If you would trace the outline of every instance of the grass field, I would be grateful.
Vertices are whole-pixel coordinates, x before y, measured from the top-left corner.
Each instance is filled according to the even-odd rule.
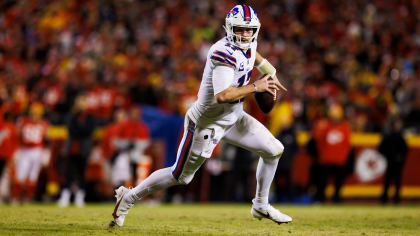
[[[378,206],[350,205],[338,206],[332,205],[292,206],[280,205],[276,206],[285,213],[293,217],[293,223],[278,225],[266,220],[253,220],[249,212],[251,205],[216,205],[212,204],[202,205],[163,205],[155,207],[150,207],[143,205],[136,205],[127,216],[124,227],[109,231],[107,228],[113,208],[112,204],[98,204],[94,205],[88,205],[84,208],[78,208],[72,207],[61,209],[53,205],[29,205],[13,207],[9,206],[0,206],[0,235],[149,235],[420,235],[420,206]]]

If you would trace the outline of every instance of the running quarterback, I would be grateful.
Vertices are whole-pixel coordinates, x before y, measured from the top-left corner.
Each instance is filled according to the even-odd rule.
[[[266,127],[243,110],[243,101],[245,97],[256,92],[268,92],[275,97],[277,91],[284,88],[279,82],[276,76],[276,69],[257,52],[257,38],[261,24],[255,12],[249,5],[237,5],[227,13],[224,28],[227,35],[214,44],[209,50],[197,99],[187,112],[184,123],[184,134],[178,149],[176,161],[173,166],[161,169],[154,172],[135,188],[129,189],[122,186],[116,190],[116,202],[110,227],[123,226],[126,215],[136,201],[154,192],[176,185],[185,185],[191,182],[195,173],[206,160],[210,158],[214,148],[221,140],[246,149],[260,156],[256,173],[257,183],[255,197],[252,201],[251,215],[258,219],[266,218],[279,224],[291,222],[292,218],[282,213],[270,205],[268,201],[270,187],[280,158],[284,149],[283,145],[270,133]],[[265,76],[249,85],[252,70],[254,66]]]

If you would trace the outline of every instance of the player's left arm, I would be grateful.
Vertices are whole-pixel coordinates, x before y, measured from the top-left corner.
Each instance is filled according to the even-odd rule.
[[[255,66],[261,74],[269,74],[274,81],[276,85],[285,91],[287,91],[287,90],[279,81],[276,75],[276,69],[273,67],[269,61],[262,57],[260,53],[256,52],[256,55]]]

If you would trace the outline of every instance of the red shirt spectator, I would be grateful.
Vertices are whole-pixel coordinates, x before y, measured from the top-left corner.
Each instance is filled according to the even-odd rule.
[[[148,140],[150,137],[148,126],[143,122],[139,120],[141,115],[141,109],[137,107],[131,107],[130,110],[129,116],[129,120],[126,121],[124,125],[123,132],[124,130],[123,137],[126,139],[128,139],[132,141],[144,140]]]
[[[316,125],[314,132],[314,137],[316,141],[319,154],[319,158],[320,164],[331,165],[344,165],[346,162],[351,149],[351,145],[350,141],[351,135],[351,129],[349,121],[333,120],[322,120]]]
[[[141,121],[132,120],[128,120],[123,124],[122,129],[122,137],[126,139],[135,140],[141,140],[148,139],[150,138],[148,126],[143,122]]]
[[[102,147],[103,153],[106,158],[108,158],[115,152],[117,148],[115,147],[114,143],[116,139],[121,139],[123,135],[121,134],[124,130],[125,126],[125,122],[127,121],[127,117],[125,111],[121,109],[116,112],[115,117],[115,122],[107,126],[105,129],[102,142]]]
[[[119,136],[119,135],[121,124],[117,123],[113,123],[113,124],[108,125],[105,129],[102,141],[102,148],[104,156],[104,157],[109,158],[115,150],[115,148],[112,143],[115,138]]]

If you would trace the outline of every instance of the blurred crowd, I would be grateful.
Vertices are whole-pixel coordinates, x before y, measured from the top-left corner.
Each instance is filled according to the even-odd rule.
[[[255,9],[262,24],[259,39],[259,52],[277,68],[280,79],[288,88],[288,92],[280,96],[279,103],[269,116],[262,115],[252,99],[247,99],[247,109],[262,122],[266,124],[275,135],[289,128],[286,124],[293,123],[294,129],[312,131],[319,120],[326,117],[328,108],[333,104],[339,104],[343,109],[343,117],[348,119],[351,130],[355,132],[382,132],[392,120],[401,119],[405,132],[420,133],[420,0],[375,0],[371,1],[355,0],[351,1],[331,0],[240,1],[220,0],[207,1],[177,0],[138,1],[128,0],[55,1],[51,0],[19,1],[5,0],[0,2],[0,101],[1,113],[7,121],[15,124],[29,113],[32,105],[42,106],[45,121],[52,125],[69,125],[71,118],[83,110],[83,119],[89,119],[88,129],[95,127],[108,127],[122,117],[118,110],[132,115],[131,109],[137,105],[151,105],[169,114],[183,115],[194,100],[199,87],[207,53],[210,45],[225,35],[222,25],[227,12],[237,3],[247,3]],[[133,145],[119,143],[121,149],[126,150]],[[88,130],[86,134],[92,134],[93,130]]]
[[[222,26],[226,12],[237,2],[224,0],[206,1],[73,1],[2,1],[0,21],[0,95],[2,106],[8,105],[14,115],[18,116],[34,101],[44,103],[51,122],[62,123],[64,114],[72,108],[76,94],[84,93],[88,100],[88,108],[97,118],[100,124],[109,122],[116,107],[132,104],[149,104],[171,113],[183,114],[195,97],[201,78],[203,66],[208,48],[215,41],[224,35]],[[419,0],[393,1],[378,0],[367,3],[363,1],[318,1],[289,0],[281,2],[265,0],[248,3],[255,8],[262,23],[262,29],[259,38],[259,51],[273,63],[289,89],[283,101],[290,103],[295,120],[304,128],[310,128],[312,123],[326,114],[326,106],[333,101],[337,101],[345,107],[346,117],[352,117],[352,129],[358,131],[381,131],[388,114],[397,114],[403,118],[407,127],[417,131],[420,105],[418,77],[420,73],[418,50],[420,45]]]

